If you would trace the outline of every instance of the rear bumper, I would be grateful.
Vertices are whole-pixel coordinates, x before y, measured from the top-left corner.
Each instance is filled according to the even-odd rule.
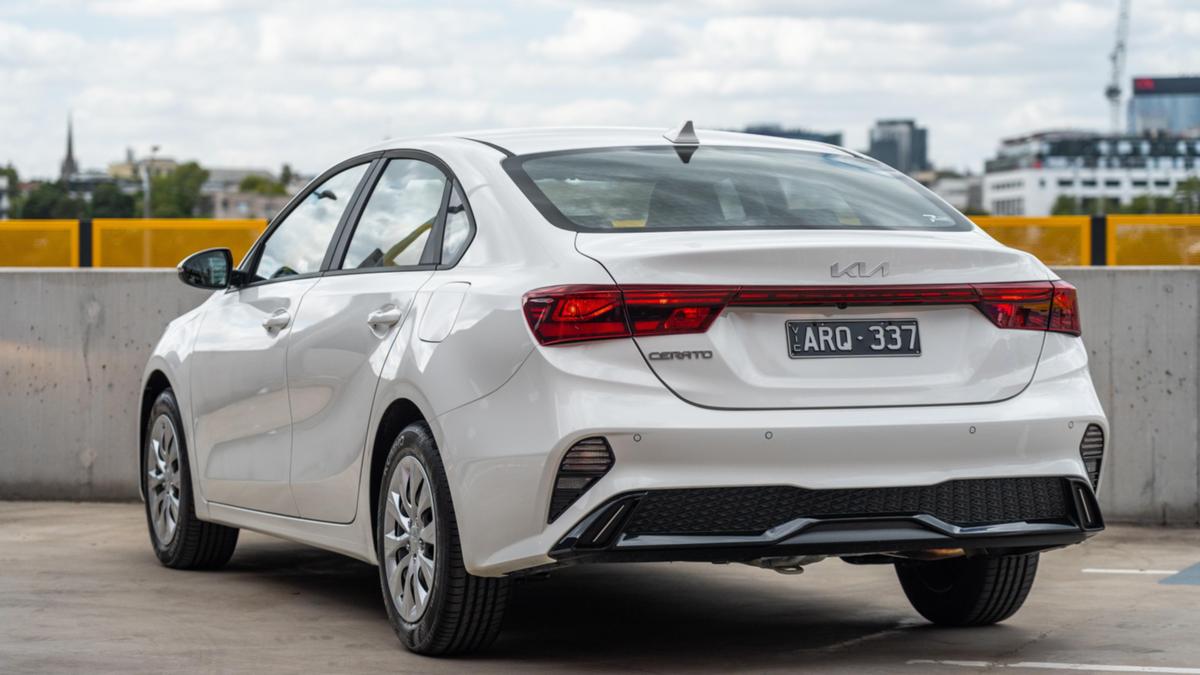
[[[611,340],[559,349],[537,349],[505,385],[487,396],[438,416],[435,430],[447,470],[468,571],[479,576],[500,576],[567,560],[561,544],[582,520],[619,497],[659,490],[698,488],[784,486],[815,490],[927,486],[953,480],[1046,477],[1087,479],[1079,448],[1087,425],[1108,426],[1087,373],[1086,353],[1080,344],[1042,361],[1030,386],[1017,397],[989,404],[886,408],[730,411],[699,408],[677,398],[652,375],[631,340]],[[548,520],[552,490],[561,460],[573,443],[592,436],[606,437],[615,458],[614,467],[557,518]],[[1066,545],[1083,539],[1066,534],[1046,546]],[[831,530],[809,523],[809,539]],[[939,534],[943,536],[984,536],[986,532]],[[857,534],[870,542],[881,537]]]
[[[913,553],[931,549],[960,548],[973,553],[1006,554],[1034,552],[1078,543],[1105,529],[1095,494],[1086,482],[1073,478],[1028,480],[1054,483],[1050,503],[995,504],[996,509],[1017,515],[1023,508],[1031,519],[958,526],[943,519],[952,516],[953,508],[940,510],[940,517],[926,513],[874,513],[812,516],[797,514],[760,532],[737,533],[721,523],[719,511],[715,516],[688,516],[694,507],[675,497],[669,500],[678,511],[672,514],[644,514],[647,508],[653,509],[661,490],[620,495],[588,515],[554,546],[549,555],[560,565],[594,562],[692,561],[717,562],[744,562],[766,557],[806,555],[844,556]],[[705,519],[720,531],[703,531]],[[706,497],[704,506],[721,508]],[[990,481],[957,481],[961,484]],[[928,486],[927,492],[941,486]]]

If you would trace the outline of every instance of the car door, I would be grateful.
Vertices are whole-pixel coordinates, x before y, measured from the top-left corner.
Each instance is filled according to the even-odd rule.
[[[431,275],[436,264],[451,181],[445,168],[425,154],[392,155],[376,169],[377,178],[346,227],[331,269],[307,294],[294,326],[287,357],[288,385],[293,417],[291,487],[301,517],[330,522],[350,522],[356,514],[358,488],[370,416],[380,372],[398,334],[405,341],[414,329],[411,317],[414,296]]]
[[[299,515],[289,485],[291,450],[291,413],[286,384],[286,357],[288,341],[303,298],[315,285],[332,249],[333,237],[370,165],[370,158],[336,168],[315,183],[279,217],[243,263],[246,283],[215,297],[204,314],[193,351],[190,383],[195,424],[195,451],[203,495],[209,501],[279,514]]]

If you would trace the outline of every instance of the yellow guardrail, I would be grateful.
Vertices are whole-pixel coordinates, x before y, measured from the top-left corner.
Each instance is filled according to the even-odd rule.
[[[228,247],[237,261],[243,257],[267,225],[264,220],[171,219],[97,219],[93,220],[22,220],[0,221],[0,266],[57,267],[173,267],[188,254],[208,248]],[[971,219],[1001,243],[1032,253],[1049,265],[1200,265],[1200,215],[1118,215],[1101,216],[1096,233],[1107,232],[1095,243],[1091,216],[978,216]],[[1104,256],[1105,260],[1092,260],[1093,249]]]
[[[976,216],[971,219],[994,238],[1008,246],[1033,253],[1048,266],[1082,266],[1091,265],[1091,216],[1059,216],[1037,217],[1009,216]]]
[[[1106,264],[1111,265],[1200,265],[1200,215],[1109,215],[1107,221],[1107,231]]]
[[[41,267],[77,267],[79,263],[79,225],[77,220],[0,220],[0,266]]]
[[[173,219],[94,219],[93,224],[93,240],[92,259],[94,267],[173,267],[190,254],[207,248],[224,247],[231,249],[235,261],[241,260],[266,226],[266,221],[260,220]]]

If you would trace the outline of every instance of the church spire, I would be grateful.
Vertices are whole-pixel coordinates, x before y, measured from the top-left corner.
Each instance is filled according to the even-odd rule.
[[[66,150],[66,155],[61,163],[60,178],[64,182],[78,174],[78,168],[73,151],[73,126],[71,114],[69,112],[68,116]]]

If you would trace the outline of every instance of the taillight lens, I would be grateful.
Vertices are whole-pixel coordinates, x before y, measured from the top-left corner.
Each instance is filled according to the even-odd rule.
[[[664,288],[660,289],[633,289],[624,291],[624,300],[634,336],[643,336],[705,332],[735,294],[734,289],[681,289]]]
[[[1041,330],[1046,330],[1049,324],[1053,287],[1046,282],[1015,284],[982,284],[974,286],[979,294],[977,306],[998,328]]]
[[[540,343],[544,345],[622,337],[630,337],[630,333],[620,291],[610,287],[574,286],[562,286],[543,289],[529,293],[524,297],[523,308],[527,321]]]
[[[758,307],[974,305],[999,328],[1050,331],[1081,335],[1075,287],[1064,281],[984,284],[901,285],[895,286],[725,287],[675,286],[562,286],[539,289],[526,294],[522,305],[527,320],[538,341],[544,345],[613,338],[693,333],[704,333],[726,306],[754,306]]]
[[[1077,336],[1081,336],[1081,326],[1078,305],[1076,288],[1069,283],[1061,280],[1052,282],[1054,290],[1050,320],[1048,330],[1065,333]]]
[[[623,291],[610,287],[582,286],[562,286],[536,290],[525,296],[523,306],[527,322],[542,345],[623,337],[699,333],[705,332],[734,294],[736,289],[689,287],[680,288],[670,287],[640,288]]]

